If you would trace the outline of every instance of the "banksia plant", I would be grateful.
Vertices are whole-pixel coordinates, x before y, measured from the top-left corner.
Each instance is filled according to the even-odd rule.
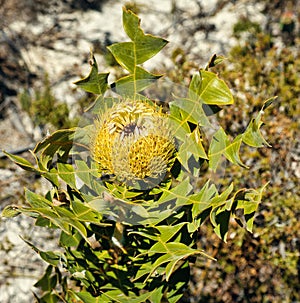
[[[203,251],[197,241],[200,227],[209,221],[217,235],[226,242],[230,220],[234,219],[248,231],[252,231],[254,216],[262,197],[266,183],[259,188],[235,188],[234,182],[226,185],[222,179],[222,192],[218,191],[218,181],[203,173],[203,167],[212,172],[219,172],[223,159],[246,169],[239,152],[242,144],[256,148],[268,145],[260,132],[264,110],[271,104],[272,99],[265,101],[257,115],[249,119],[249,124],[244,132],[232,139],[212,118],[223,106],[235,103],[233,97],[225,82],[210,70],[224,59],[214,54],[206,67],[196,72],[183,96],[178,96],[171,90],[166,103],[144,92],[163,77],[144,70],[142,64],[158,53],[168,42],[164,39],[143,33],[139,18],[129,10],[123,9],[123,28],[131,41],[113,44],[108,48],[119,64],[127,71],[126,75],[112,83],[108,83],[108,73],[99,73],[97,63],[92,52],[90,60],[91,69],[89,75],[76,82],[77,86],[98,96],[78,127],[56,131],[37,144],[32,152],[34,163],[12,154],[6,153],[9,158],[24,169],[39,175],[49,181],[49,190],[44,196],[25,189],[26,206],[7,206],[1,216],[8,217],[24,214],[34,218],[38,226],[60,229],[59,251],[42,251],[36,246],[24,239],[49,265],[44,275],[35,285],[43,290],[41,295],[36,294],[37,302],[81,302],[92,303],[101,302],[142,303],[179,302],[188,288],[191,266],[197,257],[214,259]]]

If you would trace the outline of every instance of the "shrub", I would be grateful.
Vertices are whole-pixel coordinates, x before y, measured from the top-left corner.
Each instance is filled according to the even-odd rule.
[[[92,53],[90,58],[91,70],[88,76],[76,82],[77,86],[98,96],[77,128],[56,131],[37,144],[32,153],[34,164],[18,156],[6,153],[9,158],[24,169],[40,175],[49,181],[50,190],[43,196],[25,189],[25,196],[27,203],[24,207],[7,206],[1,216],[10,217],[22,214],[35,218],[37,226],[60,229],[60,251],[43,251],[24,239],[49,265],[44,275],[35,285],[43,290],[41,296],[35,295],[38,302],[152,302],[178,302],[186,291],[190,277],[190,266],[199,257],[215,260],[199,246],[198,232],[209,220],[213,226],[215,235],[226,241],[230,219],[234,219],[248,231],[252,231],[254,215],[261,200],[266,183],[257,188],[235,188],[234,183],[224,184],[216,177],[222,178],[222,157],[236,165],[247,168],[240,158],[240,146],[262,147],[268,145],[260,132],[263,112],[271,104],[272,99],[263,102],[260,110],[250,121],[245,130],[232,138],[214,121],[213,116],[225,106],[234,104],[233,97],[228,87],[211,69],[222,61],[222,57],[214,55],[205,69],[200,69],[192,78],[188,88],[182,91],[174,84],[166,102],[147,96],[156,82],[159,86],[161,75],[151,73],[143,68],[142,64],[160,51],[168,43],[164,39],[143,33],[139,18],[129,10],[123,9],[123,28],[131,41],[111,45],[107,48],[128,74],[108,85],[108,73],[99,73],[97,63]],[[208,170],[213,173],[204,175],[201,170]]]

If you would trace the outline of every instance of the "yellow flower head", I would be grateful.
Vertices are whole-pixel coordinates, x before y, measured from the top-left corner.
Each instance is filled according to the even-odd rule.
[[[99,168],[101,172],[115,175],[118,180],[132,185],[135,181],[162,180],[170,167],[174,159],[175,149],[174,140],[167,116],[158,107],[142,101],[136,101],[126,100],[118,103],[108,109],[95,120],[95,132],[91,144],[91,150],[94,160],[99,164]]]

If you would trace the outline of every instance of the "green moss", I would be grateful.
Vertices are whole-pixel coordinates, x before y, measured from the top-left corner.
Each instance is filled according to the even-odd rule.
[[[234,25],[233,29],[233,33],[235,37],[240,38],[241,34],[246,32],[254,35],[261,32],[261,28],[259,24],[257,22],[253,22],[247,18],[242,18]]]
[[[35,126],[39,126],[44,127],[47,123],[47,125],[51,124],[54,129],[63,128],[68,128],[75,125],[76,121],[71,121],[69,118],[69,111],[68,107],[66,103],[59,102],[54,96],[52,92],[50,83],[47,74],[44,79],[43,85],[43,89],[36,89],[33,95],[33,97],[28,91],[24,91],[19,95],[19,99],[23,110],[25,110],[30,116]]]

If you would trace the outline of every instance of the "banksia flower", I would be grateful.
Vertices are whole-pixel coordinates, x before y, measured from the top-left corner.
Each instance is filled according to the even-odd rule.
[[[162,113],[161,109],[144,101],[137,101],[125,100],[118,103],[109,108],[95,120],[95,129],[91,144],[91,151],[93,159],[99,164],[99,169],[102,173],[114,175],[118,180],[132,186],[137,182],[145,184],[157,184],[164,179],[174,160],[175,152],[175,144],[171,128],[166,114]]]

